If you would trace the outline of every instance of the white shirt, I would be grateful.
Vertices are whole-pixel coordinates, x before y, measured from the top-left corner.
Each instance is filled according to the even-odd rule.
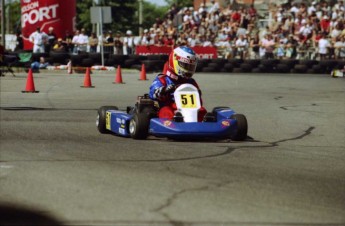
[[[203,46],[205,47],[210,46],[212,46],[212,42],[206,40],[206,41],[203,42]]]
[[[327,39],[321,38],[319,41],[318,45],[319,49],[319,53],[323,54],[327,54],[328,51],[328,47],[330,47],[330,43]]]
[[[38,32],[36,31],[32,33],[29,38],[34,44],[35,45],[41,46],[43,45],[46,40],[47,42],[48,36],[45,32]]]
[[[130,36],[129,37],[125,37],[124,40],[124,45],[130,47],[134,47],[134,37]]]
[[[339,48],[340,57],[345,57],[345,42],[339,41],[335,43],[334,46],[334,47]]]
[[[312,32],[312,28],[307,25],[305,25],[301,27],[299,31],[299,34],[302,34],[303,36],[307,36]]]
[[[236,47],[244,48],[247,47],[248,43],[246,39],[241,40],[240,38],[238,39],[237,39],[235,43]]]
[[[78,38],[77,39],[77,43],[81,45],[89,44],[88,43],[88,36],[84,34],[79,34]]]
[[[297,7],[293,6],[290,10],[290,12],[292,12],[296,14],[300,11],[299,10]]]

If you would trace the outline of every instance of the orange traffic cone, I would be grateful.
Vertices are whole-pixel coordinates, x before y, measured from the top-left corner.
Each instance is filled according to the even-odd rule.
[[[23,92],[22,90],[22,93],[37,93],[40,91],[36,91],[35,88],[33,76],[32,69],[30,68],[28,72],[27,80],[26,84],[26,88]]]
[[[138,80],[148,80],[146,77],[146,73],[145,64],[142,64],[140,75],[140,79]]]
[[[122,80],[121,66],[119,64],[116,71],[116,73],[115,82],[112,83],[117,84],[124,84],[124,82]]]
[[[67,65],[67,68],[68,74],[72,74],[72,61],[70,60]]]
[[[86,71],[84,79],[84,86],[80,86],[83,88],[94,88],[94,86],[92,86],[90,72],[90,68],[88,68],[90,67],[86,68]]]
[[[166,74],[167,72],[168,67],[168,63],[167,61],[164,65],[164,66],[162,74]]]

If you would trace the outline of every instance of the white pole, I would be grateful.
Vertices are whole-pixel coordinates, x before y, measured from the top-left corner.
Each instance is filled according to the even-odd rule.
[[[2,23],[1,28],[2,39],[1,41],[4,48],[6,48],[5,45],[6,47],[5,36],[5,0],[1,0],[1,19]]]
[[[102,66],[104,66],[104,54],[103,39],[103,14],[102,7],[99,7],[100,11],[100,29],[101,37],[100,35],[101,39],[101,56]]]

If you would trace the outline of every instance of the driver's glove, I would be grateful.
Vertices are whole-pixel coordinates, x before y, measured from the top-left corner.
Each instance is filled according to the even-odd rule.
[[[159,100],[163,98],[168,94],[173,93],[175,91],[176,87],[175,85],[171,84],[172,85],[165,86],[159,87],[161,88],[156,89],[153,96],[154,96],[154,98]]]
[[[176,87],[174,84],[172,84],[168,85],[165,89],[165,93],[173,93],[175,91]]]

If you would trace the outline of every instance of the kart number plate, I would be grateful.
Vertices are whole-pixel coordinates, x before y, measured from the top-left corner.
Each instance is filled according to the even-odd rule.
[[[181,107],[184,108],[195,108],[197,107],[197,103],[195,94],[182,94],[180,95],[181,99],[180,97],[181,103]]]
[[[106,112],[106,129],[111,130],[111,113],[110,112]]]

